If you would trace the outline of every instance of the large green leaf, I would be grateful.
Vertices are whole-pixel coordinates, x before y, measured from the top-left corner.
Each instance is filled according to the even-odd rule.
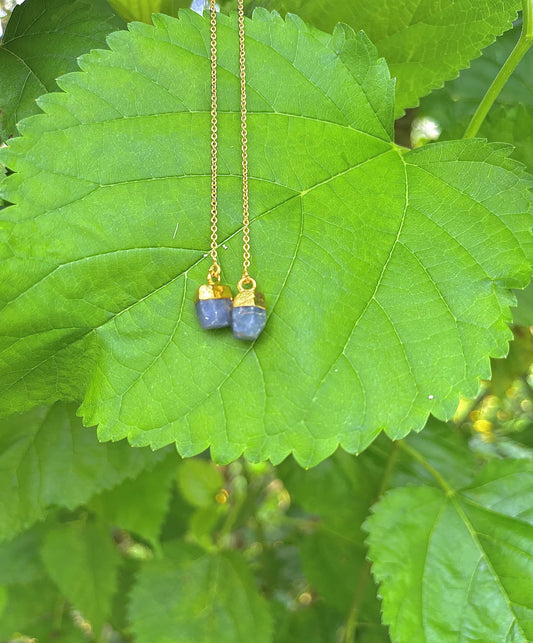
[[[111,530],[102,523],[90,522],[73,522],[57,526],[47,533],[42,548],[42,558],[49,575],[61,591],[64,597],[90,622],[97,637],[111,612],[112,598],[117,586],[117,577],[120,555],[112,539]]]
[[[105,0],[27,0],[22,5],[15,7],[0,45],[0,142],[16,133],[16,122],[39,111],[34,100],[45,92],[57,90],[56,77],[77,68],[77,57],[93,48],[103,46],[108,33],[124,24],[112,11]]]
[[[222,643],[247,643],[252,640],[258,643],[267,643],[272,640],[272,625],[266,602],[259,594],[245,560],[239,552],[232,551],[209,554],[199,548],[176,542],[165,545],[165,559],[149,562],[140,572],[137,584],[133,591],[129,610],[132,630],[138,643],[211,643],[216,640]]]
[[[441,129],[440,140],[448,140],[462,136],[478,105],[518,40],[522,24],[518,24],[514,29],[504,34],[492,45],[483,52],[483,56],[472,63],[471,68],[463,70],[458,78],[448,83],[439,91],[432,94],[421,102],[420,116],[434,119]],[[513,144],[515,148],[513,156],[527,165],[529,171],[533,171],[533,52],[530,51],[519,64],[489,112],[480,129],[479,134],[493,141],[503,141]],[[517,293],[518,305],[513,315],[515,324],[533,325],[532,301],[533,297],[533,288]]]
[[[457,491],[428,487],[409,487],[389,491],[374,508],[374,514],[368,521],[370,553],[374,574],[381,586],[384,622],[390,626],[392,639],[400,643],[446,643],[454,641],[496,643],[504,641],[525,642],[533,640],[533,465],[526,461],[502,461],[489,464],[470,486]]]
[[[83,427],[72,406],[57,404],[49,409],[39,408],[20,416],[13,416],[0,422],[0,539],[8,538],[45,516],[46,508],[53,505],[72,509],[84,503],[94,494],[104,489],[109,489],[126,478],[136,476],[140,471],[156,462],[161,456],[146,450],[132,450],[126,443],[102,445],[98,443],[94,432]]]
[[[393,87],[386,67],[364,35],[339,26],[331,38],[291,17],[285,21],[262,10],[247,25],[253,271],[267,295],[270,316],[263,336],[254,344],[237,343],[229,332],[207,333],[198,328],[193,307],[194,291],[205,279],[209,261],[209,69],[207,20],[186,10],[179,20],[158,15],[155,28],[137,23],[109,37],[110,51],[94,52],[80,59],[83,71],[60,79],[64,94],[50,94],[39,101],[46,114],[25,120],[22,136],[0,152],[2,160],[17,172],[3,182],[4,197],[17,205],[3,210],[1,257],[1,411],[5,413],[59,397],[82,397],[85,423],[98,425],[101,440],[128,437],[132,444],[159,447],[175,441],[182,455],[191,456],[211,446],[213,459],[225,463],[245,452],[250,459],[280,461],[292,451],[300,462],[311,466],[332,453],[340,442],[349,452],[361,451],[383,429],[394,438],[423,427],[429,412],[448,418],[456,408],[459,394],[475,395],[478,377],[490,377],[489,355],[504,356],[510,336],[509,287],[523,287],[529,278],[531,251],[531,196],[521,168],[507,158],[508,148],[476,141],[452,142],[410,152],[393,145]],[[236,18],[220,16],[220,221],[221,257],[227,281],[236,281],[241,267],[239,95]]]
[[[520,0],[421,0],[415,1],[381,0],[339,0],[334,3],[327,3],[322,0],[252,0],[251,4],[295,13],[317,27],[330,31],[339,20],[358,30],[363,29],[378,48],[378,53],[386,58],[392,73],[397,79],[396,114],[400,116],[405,108],[417,106],[419,99],[433,89],[441,86],[444,81],[455,77],[460,70],[469,66],[470,61],[480,55],[482,49],[494,41],[496,37],[511,27],[512,21],[521,5]]]

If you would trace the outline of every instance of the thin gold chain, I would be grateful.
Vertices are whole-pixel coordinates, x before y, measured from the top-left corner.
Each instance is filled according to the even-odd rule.
[[[250,246],[249,195],[248,180],[248,142],[247,119],[246,69],[244,0],[238,0],[239,65],[240,88],[241,124],[242,185],[242,198],[243,208],[242,212],[243,230],[243,270],[242,277],[239,283],[239,289],[250,284],[255,288],[255,281],[249,276],[249,271],[251,259]],[[211,252],[212,264],[209,270],[208,276],[210,283],[219,283],[221,270],[218,260],[218,214],[217,161],[218,149],[217,126],[218,115],[217,100],[217,19],[216,0],[210,0],[211,22],[210,26],[211,58]]]
[[[248,177],[248,147],[247,114],[246,75],[245,38],[244,13],[244,0],[238,0],[239,51],[240,84],[241,124],[242,177],[243,179],[242,189],[243,203],[243,273],[240,285],[253,283],[248,273],[251,258],[250,251],[249,208]]]
[[[217,21],[216,0],[210,0],[210,11],[211,15],[210,28],[211,62],[211,252],[212,264],[208,273],[208,279],[209,283],[219,283],[220,279],[221,269],[218,260],[218,196],[217,175],[218,171],[217,154],[218,141],[217,132],[217,123],[218,119],[217,106]]]

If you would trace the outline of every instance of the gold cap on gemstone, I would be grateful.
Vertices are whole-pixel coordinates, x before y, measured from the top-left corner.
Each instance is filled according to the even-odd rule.
[[[196,296],[196,301],[201,301],[215,299],[232,299],[232,293],[230,285],[216,284],[205,284],[200,286]]]
[[[243,290],[237,293],[234,298],[233,303],[233,307],[255,306],[262,309],[266,309],[265,297],[263,293],[255,291],[255,289],[249,289],[247,290]]]

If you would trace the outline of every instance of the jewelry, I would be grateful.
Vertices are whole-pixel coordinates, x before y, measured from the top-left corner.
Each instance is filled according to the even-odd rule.
[[[217,128],[218,113],[217,100],[217,23],[216,0],[210,0],[211,24],[210,28],[211,38],[211,253],[212,263],[207,276],[208,283],[201,286],[198,292],[195,306],[201,326],[206,329],[219,328],[232,325],[234,338],[253,341],[259,336],[266,324],[266,311],[264,294],[256,291],[256,281],[250,276],[249,271],[251,261],[248,183],[248,149],[245,41],[244,0],[238,0],[239,63],[240,73],[241,135],[243,223],[243,274],[237,285],[238,293],[233,301],[230,286],[220,284],[221,269],[218,259],[217,154],[218,149]]]

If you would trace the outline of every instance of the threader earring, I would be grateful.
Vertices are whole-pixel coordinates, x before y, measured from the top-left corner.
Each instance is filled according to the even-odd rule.
[[[217,157],[218,149],[217,126],[218,116],[217,93],[217,21],[216,0],[210,0],[211,23],[210,27],[211,59],[211,249],[210,253],[212,261],[207,277],[207,283],[199,287],[195,305],[199,321],[203,329],[212,329],[232,326],[234,338],[253,341],[258,338],[266,323],[266,308],[264,295],[256,290],[256,282],[249,274],[251,260],[250,245],[250,227],[248,185],[248,149],[245,40],[244,9],[244,0],[238,0],[239,64],[240,88],[242,178],[243,246],[243,269],[242,276],[237,285],[238,292],[233,300],[230,286],[221,284],[221,269],[218,258],[218,176]]]

